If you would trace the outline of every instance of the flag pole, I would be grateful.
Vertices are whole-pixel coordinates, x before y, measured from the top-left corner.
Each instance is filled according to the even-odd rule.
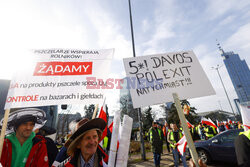
[[[5,112],[3,123],[1,131],[0,142],[0,158],[1,158],[3,146],[4,139],[6,131],[8,119],[10,111],[10,109],[6,109]]]
[[[94,112],[92,116],[92,120],[93,119],[97,116],[96,115],[98,108],[98,104],[96,104]]]
[[[103,103],[102,107],[103,106],[104,107],[106,99],[106,98],[105,96]]]
[[[144,143],[143,135],[142,126],[141,118],[142,116],[141,112],[141,108],[137,108],[138,114],[139,125],[140,133],[141,149],[141,154],[142,160],[146,160],[145,150]],[[130,0],[128,0],[129,6],[130,22],[131,31],[132,43],[133,53],[133,57],[136,57],[135,50],[134,37],[133,28],[132,15],[131,8],[131,4]]]
[[[173,96],[176,107],[177,108],[177,112],[179,116],[181,122],[182,128],[183,126],[184,133],[186,137],[189,148],[193,161],[197,167],[199,166],[198,163],[198,155],[196,149],[194,145],[194,143],[189,130],[187,124],[186,119],[182,110],[181,104],[177,93],[173,93]]]

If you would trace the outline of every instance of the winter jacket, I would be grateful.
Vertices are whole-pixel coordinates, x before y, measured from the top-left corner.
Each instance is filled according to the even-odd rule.
[[[249,167],[250,165],[250,130],[244,132],[243,133],[242,131],[238,137],[237,136],[234,142],[235,146],[235,150],[238,164],[239,167]]]
[[[94,167],[103,167],[103,162],[108,163],[108,156],[102,148],[98,145],[98,147],[96,153]],[[67,167],[80,167],[80,153],[81,153],[80,149],[77,149],[74,156],[69,158],[68,161],[69,162],[66,162],[64,166]],[[62,165],[64,163],[63,161]],[[60,164],[59,166],[61,166]]]
[[[48,167],[49,165],[48,156],[47,154],[46,141],[43,136],[37,135],[32,139],[32,141],[33,145],[30,151],[28,158],[26,162],[25,167]],[[1,158],[1,163],[3,167],[11,167],[12,153],[12,144],[9,139],[5,139],[3,144],[3,148]]]
[[[158,128],[154,128],[152,126],[149,130],[149,136],[150,142],[152,146],[151,147],[153,153],[156,153],[161,154],[163,150],[163,140],[164,138],[163,131]]]

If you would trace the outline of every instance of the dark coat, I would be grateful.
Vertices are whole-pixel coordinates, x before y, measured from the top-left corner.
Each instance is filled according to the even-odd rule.
[[[164,136],[162,130],[159,130],[161,129],[151,127],[149,130],[149,132],[150,142],[152,146],[151,147],[153,153],[156,153],[161,154],[163,150],[163,144]]]
[[[235,150],[237,158],[237,160],[239,167],[250,167],[250,139],[249,139],[244,135],[241,135],[237,136],[234,143],[235,145]]]

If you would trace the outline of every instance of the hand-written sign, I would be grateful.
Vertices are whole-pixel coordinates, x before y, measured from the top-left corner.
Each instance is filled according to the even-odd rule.
[[[127,75],[127,87],[130,91],[132,97],[133,103],[134,108],[157,104],[166,102],[173,101],[172,97],[172,93],[178,93],[179,97],[183,99],[198,97],[216,94],[208,79],[199,62],[195,55],[192,51],[188,51],[184,52],[179,52],[162,54],[147,56],[142,56],[134,58],[124,58],[124,64]]]
[[[104,98],[105,80],[108,76],[112,58],[113,57],[114,49],[98,50],[64,49],[43,49],[41,50],[34,50],[31,52],[37,61],[31,65],[30,70],[18,71],[17,73],[11,81],[10,87],[6,101],[5,109],[21,107],[25,107],[49,105],[70,104],[74,103],[79,104],[83,103],[85,104],[89,103],[91,104],[102,103]],[[100,80],[96,80],[96,78],[100,78]]]

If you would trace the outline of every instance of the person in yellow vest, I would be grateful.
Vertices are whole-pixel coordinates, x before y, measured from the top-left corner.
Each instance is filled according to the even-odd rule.
[[[200,140],[199,129],[198,125],[193,126],[195,127],[191,127],[191,131],[192,137],[194,141],[196,140]]]
[[[107,136],[105,136],[103,140],[103,148],[107,153],[108,140],[109,140]]]
[[[156,167],[160,167],[160,163],[162,150],[163,149],[162,147],[163,135],[162,131],[158,128],[157,127],[157,122],[153,122],[152,125],[151,129],[150,127],[148,134],[149,132],[149,140],[152,146],[151,147],[154,157],[154,162]]]
[[[238,122],[238,129],[243,129],[244,127],[242,123],[240,122]]]
[[[170,126],[171,129],[170,133],[168,133],[167,139],[170,144],[170,146],[172,150],[174,161],[175,167],[178,167],[179,159],[180,156],[184,167],[187,167],[186,159],[185,154],[185,152],[183,156],[178,152],[177,147],[177,142],[181,139],[183,135],[181,131],[178,129],[176,124],[175,123],[171,123]]]
[[[158,121],[157,123],[157,127],[160,132],[159,134],[160,136],[161,142],[162,152],[161,152],[163,155],[163,148],[164,134],[162,128],[163,127]]]
[[[205,131],[206,139],[209,139],[215,136],[217,133],[216,129],[212,126],[206,125],[205,123],[204,133]]]
[[[162,130],[163,130],[164,137],[166,142],[167,148],[168,153],[170,153],[170,149],[169,142],[167,140],[167,135],[170,131],[170,128],[168,123],[166,122],[165,121],[165,125],[164,125]]]
[[[244,132],[240,132],[239,136],[237,136],[234,142],[236,155],[237,159],[238,166],[241,167],[250,167],[250,128],[249,130]]]

